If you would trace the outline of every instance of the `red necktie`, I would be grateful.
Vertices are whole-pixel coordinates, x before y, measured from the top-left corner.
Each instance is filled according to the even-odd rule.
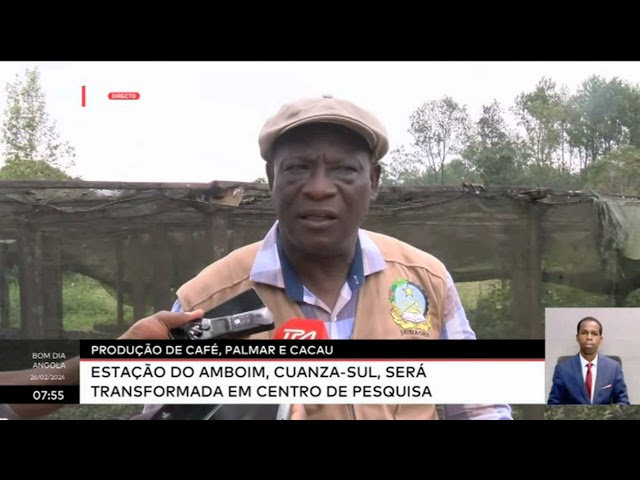
[[[589,363],[587,366],[588,369],[586,374],[585,385],[590,403],[591,401],[592,373],[591,369],[592,367],[592,363]]]

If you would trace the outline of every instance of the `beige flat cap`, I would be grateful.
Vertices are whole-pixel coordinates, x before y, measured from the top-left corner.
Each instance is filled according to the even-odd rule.
[[[376,163],[385,156],[389,148],[388,136],[386,130],[380,121],[371,113],[348,101],[334,98],[330,95],[324,95],[318,98],[302,99],[283,105],[279,111],[265,123],[259,135],[260,154],[264,160],[269,161],[273,144],[280,135],[293,128],[304,124],[315,123],[334,123],[350,128],[364,137],[373,151],[373,158]]]

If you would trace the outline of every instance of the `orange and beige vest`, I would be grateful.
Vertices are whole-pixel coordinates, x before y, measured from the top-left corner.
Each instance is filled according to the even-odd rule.
[[[446,288],[446,269],[439,260],[427,253],[389,236],[366,231],[378,247],[387,263],[387,269],[368,276],[359,294],[353,339],[391,339],[414,340],[439,339],[441,330]],[[304,317],[297,303],[289,299],[282,288],[253,282],[250,278],[250,272],[261,242],[257,242],[238,249],[207,267],[178,290],[177,295],[185,311],[200,309],[208,310],[248,289],[253,287],[274,316],[277,328],[289,319]],[[415,419],[438,420],[435,405],[374,405],[370,404],[350,405],[314,405],[305,405],[308,419],[409,420]],[[393,286],[400,280],[407,280],[421,287],[428,301],[427,321],[420,324],[420,329],[411,327],[416,325],[402,320],[394,309],[391,295]],[[273,331],[254,335],[251,339],[269,339],[273,335]]]

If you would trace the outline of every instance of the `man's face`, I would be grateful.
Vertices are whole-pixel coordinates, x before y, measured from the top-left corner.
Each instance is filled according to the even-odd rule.
[[[379,184],[380,166],[371,167],[370,152],[364,140],[355,133],[340,127],[328,124],[314,124],[300,127],[286,137],[276,146],[271,163],[267,167],[267,174],[272,190],[272,195],[283,239],[288,244],[305,253],[326,256],[339,255],[353,246],[358,229],[366,218],[371,200],[377,192]]]
[[[597,351],[602,339],[599,326],[597,322],[590,320],[586,320],[581,323],[579,331],[577,335],[577,340],[579,344],[581,352],[588,355],[595,354]]]

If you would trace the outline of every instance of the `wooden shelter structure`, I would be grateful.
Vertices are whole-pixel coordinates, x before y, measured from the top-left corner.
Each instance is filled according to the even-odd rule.
[[[21,338],[58,338],[64,335],[61,274],[70,270],[98,280],[117,300],[116,322],[125,330],[124,304],[132,305],[135,320],[153,311],[170,308],[176,289],[205,266],[232,250],[261,238],[275,221],[267,185],[258,183],[222,182],[190,184],[64,181],[1,181],[0,186],[0,332],[9,330],[8,272],[19,272]],[[591,292],[613,294],[619,303],[640,285],[640,200],[599,195],[593,193],[524,188],[434,187],[385,187],[371,209],[365,228],[388,234],[436,255],[446,264],[457,282],[505,278],[511,279],[516,338],[544,338],[542,291],[543,281],[569,285]]]

